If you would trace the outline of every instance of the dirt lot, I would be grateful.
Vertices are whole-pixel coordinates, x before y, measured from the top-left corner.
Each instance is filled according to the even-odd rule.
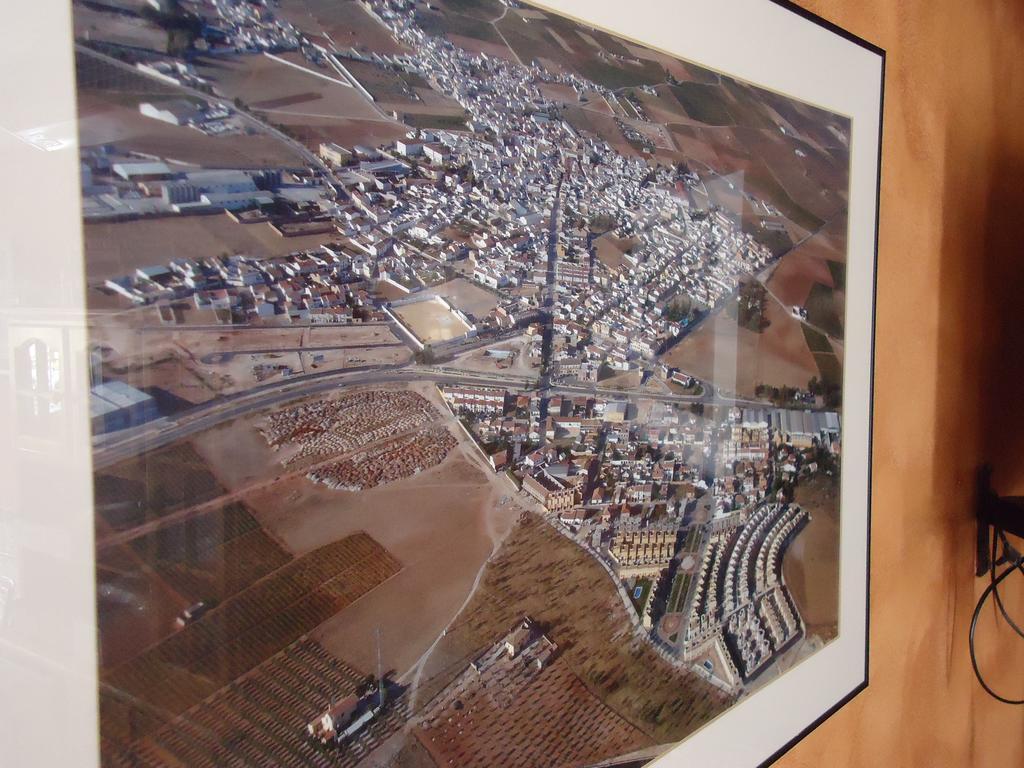
[[[463,353],[446,365],[452,368],[457,368],[462,370],[492,373],[499,371],[507,371],[519,374],[536,375],[539,367],[539,360],[531,362],[528,356],[528,352],[531,342],[527,336],[524,334],[512,339]],[[510,367],[499,367],[506,366],[508,362],[486,354],[488,350],[497,350],[510,351],[515,354],[515,358]]]
[[[739,326],[722,310],[704,321],[698,329],[687,336],[663,357],[667,363],[699,378],[710,380],[727,391],[751,397],[757,384],[806,387],[810,377],[819,376],[818,366],[807,345],[802,329],[802,324],[776,302],[770,301],[765,304],[769,325],[761,334]]]
[[[456,278],[428,289],[424,294],[445,297],[453,306],[478,318],[483,318],[498,305],[498,299],[495,294],[466,279]]]
[[[264,524],[283,538],[296,553],[354,530],[364,530],[381,539],[403,564],[403,572],[380,588],[370,600],[362,601],[323,625],[315,634],[326,648],[368,669],[374,666],[373,632],[380,627],[384,665],[403,673],[413,666],[455,613],[472,588],[476,574],[515,515],[510,505],[499,506],[486,477],[458,450],[439,466],[410,479],[355,494],[331,491],[304,479],[283,483],[272,492],[250,498]]]
[[[242,224],[232,221],[226,214],[142,219],[122,222],[86,224],[84,228],[84,244],[87,280],[92,282],[125,275],[140,267],[166,264],[174,258],[205,258],[238,253],[256,257],[282,256],[292,252],[317,248],[322,244],[337,240],[337,234],[325,234],[284,238],[276,233],[266,224]]]
[[[639,241],[634,238],[620,238],[609,232],[596,238],[594,242],[598,259],[611,270],[618,270],[624,263],[623,254]]]
[[[387,325],[347,325],[312,327],[195,328],[187,326],[159,326],[151,308],[120,313],[93,314],[90,325],[90,342],[105,347],[104,372],[106,376],[124,381],[164,398],[160,405],[163,413],[205,402],[222,395],[245,390],[259,383],[282,379],[286,374],[275,366],[287,366],[293,375],[371,365],[389,365],[407,361],[412,353],[393,334]]]
[[[423,344],[444,342],[461,336],[468,331],[468,327],[462,320],[436,300],[429,300],[391,308],[393,313],[401,319],[403,325],[409,328]]]

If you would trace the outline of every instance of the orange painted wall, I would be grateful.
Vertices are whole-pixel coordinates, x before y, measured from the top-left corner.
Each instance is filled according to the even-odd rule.
[[[877,310],[872,555],[871,686],[777,763],[786,768],[868,766],[1024,766],[1024,707],[1008,707],[988,699],[972,677],[967,646],[968,625],[982,583],[973,577],[973,472],[982,461],[993,462],[997,489],[1024,494],[1024,154],[1024,1],[1010,0],[800,0],[810,10],[887,49]],[[997,628],[990,611],[983,626],[985,661],[1002,664],[1006,673],[995,678],[1007,692],[1024,698],[1024,642]],[[1008,601],[1024,619],[1024,587],[1013,586]]]

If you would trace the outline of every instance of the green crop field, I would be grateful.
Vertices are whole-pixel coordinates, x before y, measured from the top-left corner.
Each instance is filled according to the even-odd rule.
[[[687,82],[670,86],[671,91],[689,116],[693,119],[709,125],[731,125],[736,122],[722,93],[718,86]]]
[[[846,281],[846,263],[829,260],[826,263],[831,274],[836,290],[841,290],[845,289]]]
[[[807,311],[807,321],[821,329],[830,335],[839,338],[843,338],[843,326],[842,321],[837,312],[832,288],[820,283],[815,283],[810,292],[805,304]]]
[[[833,352],[831,344],[826,336],[818,331],[804,324],[802,326],[804,335],[807,342],[808,346],[812,353],[819,353],[832,354]]]
[[[820,373],[822,382],[829,386],[841,386],[843,376],[842,367],[835,354],[816,353],[814,357]]]

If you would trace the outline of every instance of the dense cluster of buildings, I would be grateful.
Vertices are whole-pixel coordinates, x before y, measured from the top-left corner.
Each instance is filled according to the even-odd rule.
[[[235,52],[256,52],[296,50],[304,39],[302,32],[289,22],[277,17],[269,3],[251,2],[244,0],[209,0],[217,16],[208,20],[204,34],[204,40],[210,53],[226,51]]]
[[[839,416],[834,412],[725,408],[699,415],[687,407],[642,398],[633,403],[588,396],[538,395],[462,385],[441,387],[441,393],[497,468],[510,470],[528,494],[637,595],[637,618],[677,657],[694,664],[724,689],[737,691],[803,634],[802,617],[781,578],[782,559],[790,542],[809,520],[809,511],[792,502],[792,489],[799,480],[821,471],[820,456],[836,457],[841,451]],[[654,585],[665,581],[671,597],[652,614]],[[673,631],[660,633],[658,620],[673,614]]]
[[[691,210],[689,195],[671,170],[651,168],[643,159],[623,156],[602,139],[579,132],[560,117],[538,88],[542,82],[557,82],[571,86],[579,93],[608,90],[575,75],[553,74],[535,63],[527,66],[466,51],[419,28],[409,5],[373,0],[372,9],[412,51],[407,64],[440,91],[457,99],[470,115],[470,133],[441,132],[437,138],[451,162],[469,168],[473,184],[463,192],[459,216],[491,224],[470,243],[475,279],[498,290],[547,281],[549,252],[554,251],[554,276],[558,300],[553,311],[567,338],[555,358],[605,361],[617,368],[634,367],[657,351],[685,325],[685,318],[670,318],[672,298],[684,293],[701,306],[713,306],[732,292],[739,277],[762,268],[772,255],[723,213]],[[631,238],[632,245],[619,264],[608,266],[593,257],[586,222],[609,220],[618,235]],[[450,225],[449,208],[443,206],[441,217],[422,216],[419,227],[435,233]],[[581,354],[571,337],[581,331],[594,342]]]
[[[412,51],[395,61],[465,107],[468,131],[416,131],[386,147],[342,147],[327,142],[320,153],[336,169],[331,179],[236,171],[177,171],[158,161],[123,158],[121,179],[107,172],[115,163],[100,151],[85,158],[86,219],[228,210],[244,223],[271,222],[282,235],[321,232],[337,237],[354,274],[364,272],[400,292],[413,293],[437,282],[446,265],[459,261],[465,275],[500,295],[491,321],[498,327],[518,326],[538,317],[538,288],[549,289],[555,299],[546,310],[553,325],[552,374],[594,381],[602,364],[621,371],[641,367],[685,328],[689,313],[674,311],[677,297],[687,295],[689,307],[712,307],[731,294],[739,277],[762,268],[772,255],[723,213],[696,209],[675,169],[651,168],[643,158],[625,156],[599,137],[579,132],[560,116],[539,86],[556,81],[581,93],[607,90],[575,75],[553,74],[537,64],[524,65],[466,51],[443,39],[423,32],[410,5],[376,0],[365,5]],[[224,1],[216,8],[247,49],[278,45],[275,30],[293,33],[287,25],[278,30],[262,6]],[[616,264],[596,259],[590,223],[604,221],[628,247]],[[156,118],[186,124],[194,120],[186,106],[144,105]],[[280,299],[256,311],[259,316],[279,315]],[[251,40],[244,35],[250,25],[262,31]]]
[[[337,461],[319,465],[306,475],[311,480],[337,490],[357,492],[412,476],[439,464],[458,443],[450,431],[443,427],[424,428],[395,438]]]

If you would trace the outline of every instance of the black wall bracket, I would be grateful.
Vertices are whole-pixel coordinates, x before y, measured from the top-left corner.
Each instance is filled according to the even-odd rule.
[[[988,574],[992,565],[992,538],[1001,531],[1014,536],[1024,538],[1024,496],[998,496],[991,487],[991,467],[986,465],[979,470],[977,486],[978,495],[976,511],[977,517],[977,540],[976,575],[980,577]]]

